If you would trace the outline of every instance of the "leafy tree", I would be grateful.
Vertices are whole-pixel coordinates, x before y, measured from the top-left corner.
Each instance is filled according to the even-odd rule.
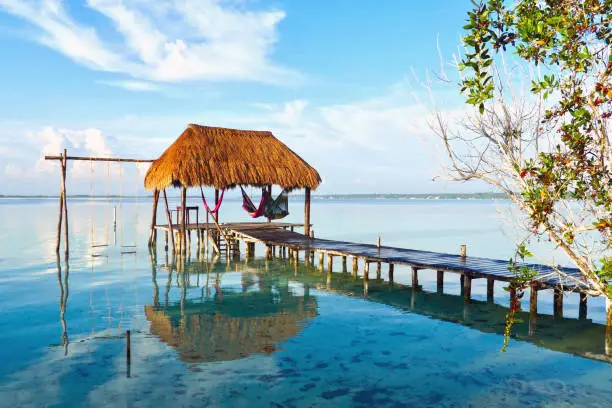
[[[456,130],[450,125],[440,111],[436,110],[434,128],[441,137],[450,162],[451,175],[457,180],[480,179],[500,189],[518,206],[525,217],[527,238],[547,239],[566,254],[581,272],[581,282],[592,295],[607,295],[608,323],[612,323],[612,162],[610,118],[612,114],[612,0],[521,0],[511,3],[501,0],[475,0],[465,26],[464,55],[457,64],[461,76],[460,91],[475,110]],[[516,88],[525,89],[521,96],[516,96]],[[530,77],[527,86],[521,82],[526,76]]]

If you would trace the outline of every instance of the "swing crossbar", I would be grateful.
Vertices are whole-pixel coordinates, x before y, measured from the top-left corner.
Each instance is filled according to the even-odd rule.
[[[88,161],[116,162],[120,162],[145,163],[151,163],[155,160],[151,159],[142,159],[120,158],[97,157],[73,156],[65,156],[65,160]],[[48,156],[44,156],[45,160],[61,160],[64,158],[61,156]]]

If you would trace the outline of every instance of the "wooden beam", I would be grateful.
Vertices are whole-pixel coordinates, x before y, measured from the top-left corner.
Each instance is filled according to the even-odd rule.
[[[121,158],[99,157],[70,156],[65,156],[66,160],[85,161],[91,161],[114,162],[123,162],[128,163],[126,162],[137,163],[151,163],[155,160],[151,159],[137,159]],[[45,160],[57,160],[62,161],[65,157],[61,155],[59,156],[51,156],[48,155],[44,156]]]
[[[310,188],[306,188],[305,191],[305,196],[304,217],[304,235],[309,236],[310,234],[310,208],[311,196],[311,192]]]

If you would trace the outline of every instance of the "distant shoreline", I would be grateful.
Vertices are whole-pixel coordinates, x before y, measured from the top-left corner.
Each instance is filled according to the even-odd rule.
[[[436,194],[432,193],[410,194],[391,193],[389,194],[330,194],[312,195],[313,200],[337,200],[382,199],[395,199],[399,200],[404,199],[408,200],[412,199],[431,200],[458,199],[456,200],[469,199],[473,200],[476,199],[504,199],[508,198],[504,194],[496,193],[446,193]],[[88,195],[67,195],[68,198],[86,199],[90,198],[99,199],[111,199],[148,198],[152,198],[151,194],[137,196],[133,195],[128,196],[110,195],[96,195],[92,196]],[[59,195],[0,195],[0,199],[58,199]],[[291,194],[293,198],[303,197],[303,194]],[[170,196],[170,198],[178,198],[178,196]]]

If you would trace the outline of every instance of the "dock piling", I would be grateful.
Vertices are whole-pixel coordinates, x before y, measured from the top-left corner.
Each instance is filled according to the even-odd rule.
[[[393,284],[394,280],[394,264],[391,264],[390,262],[388,272],[389,280],[389,284]]]
[[[554,312],[553,314],[555,318],[562,318],[563,316],[563,291],[559,288],[555,288],[554,291],[553,300]]]
[[[488,277],[487,280],[487,302],[489,303],[493,303],[494,301],[494,285],[495,281],[492,277]]]
[[[437,293],[439,294],[443,294],[444,280],[444,271],[440,270],[437,270]]]
[[[583,320],[588,318],[587,317],[587,300],[588,298],[586,293],[581,292],[579,295],[579,319]]]
[[[470,303],[471,301],[472,278],[472,276],[468,275],[466,275],[464,281],[464,300],[466,303]]]

